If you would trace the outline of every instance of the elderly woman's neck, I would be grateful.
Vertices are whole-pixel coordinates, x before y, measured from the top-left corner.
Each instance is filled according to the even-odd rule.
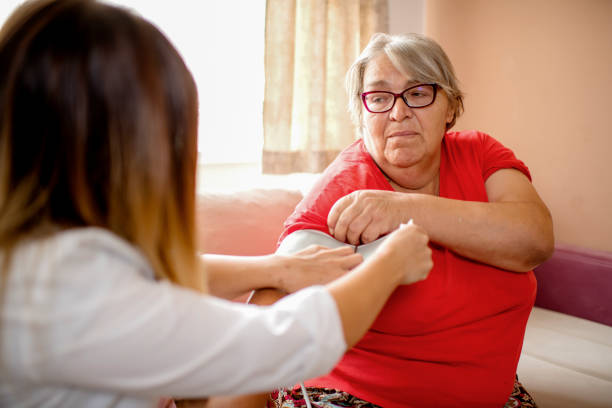
[[[384,168],[374,161],[393,189],[398,192],[427,194],[432,195],[439,196],[439,177],[440,169],[439,156],[432,160],[426,164],[422,162],[414,166],[406,168],[395,168],[391,166]]]
[[[418,184],[414,185],[402,185],[392,179],[388,177],[387,178],[391,186],[394,190],[398,192],[413,193],[417,193],[433,195],[438,196],[439,194],[439,170],[432,179],[422,185]]]

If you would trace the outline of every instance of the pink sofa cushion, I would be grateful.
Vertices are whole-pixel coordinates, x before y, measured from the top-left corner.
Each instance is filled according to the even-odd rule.
[[[234,193],[218,194],[206,193],[198,197],[197,212],[197,227],[199,247],[203,252],[230,255],[260,255],[273,253],[276,249],[277,240],[281,233],[284,221],[291,213],[302,198],[301,192],[279,189],[253,189]]]

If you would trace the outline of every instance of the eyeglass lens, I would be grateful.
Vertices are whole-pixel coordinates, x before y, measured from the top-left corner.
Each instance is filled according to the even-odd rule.
[[[424,84],[409,88],[402,93],[402,97],[409,107],[417,108],[426,106],[432,103],[435,95],[434,85],[427,84]],[[365,93],[364,101],[368,109],[373,112],[384,112],[390,110],[394,104],[396,97],[392,92],[379,91]]]

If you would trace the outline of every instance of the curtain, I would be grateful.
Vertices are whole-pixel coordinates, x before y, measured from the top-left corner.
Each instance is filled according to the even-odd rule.
[[[264,141],[262,167],[264,174],[284,174],[296,172],[320,172],[335,158],[337,154],[357,137],[347,109],[348,100],[344,85],[346,71],[375,32],[386,32],[388,24],[388,9],[387,0],[267,0],[266,10],[265,59],[265,83],[263,117],[264,129]]]

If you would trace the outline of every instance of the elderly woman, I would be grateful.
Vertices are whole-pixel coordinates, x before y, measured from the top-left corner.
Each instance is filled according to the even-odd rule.
[[[450,131],[463,109],[463,97],[449,59],[437,43],[420,35],[393,36],[377,33],[350,69],[347,78],[351,113],[363,136],[339,155],[286,222],[281,240],[297,230],[314,229],[328,233],[338,240],[357,245],[374,241],[410,219],[424,227],[430,238],[434,264],[428,279],[396,290],[365,337],[349,351],[330,374],[307,382],[310,397],[323,407],[324,401],[341,400],[348,406],[421,407],[488,407],[517,406],[521,401],[510,400],[527,320],[535,299],[536,283],[532,269],[552,254],[554,241],[550,213],[531,183],[529,170],[510,150],[487,134],[477,131]],[[280,391],[275,406],[290,407],[298,391]]]

